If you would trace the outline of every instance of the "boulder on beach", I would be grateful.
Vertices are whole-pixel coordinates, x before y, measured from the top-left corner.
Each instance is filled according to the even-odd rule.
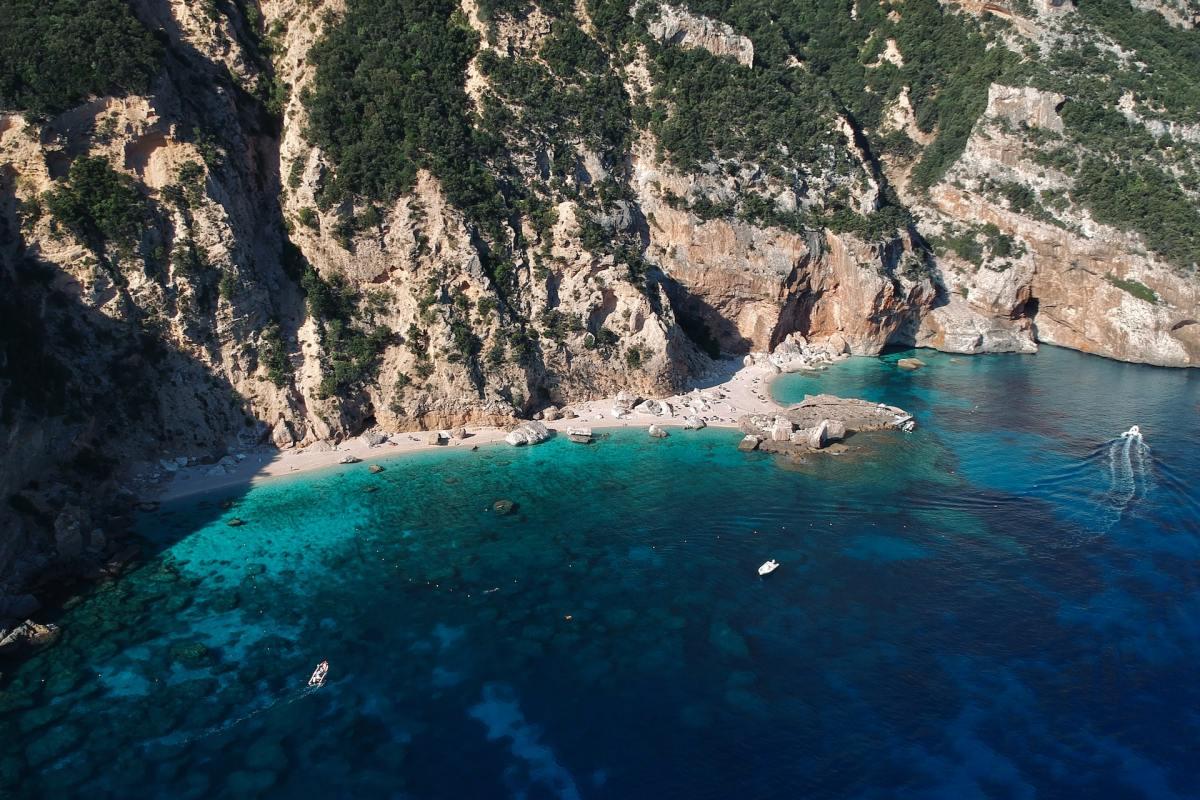
[[[426,445],[437,446],[446,444],[449,440],[449,435],[443,431],[430,431],[426,437]]]
[[[555,406],[551,405],[543,411],[543,419],[547,421],[554,421],[560,418],[561,414],[559,409]]]
[[[388,437],[384,434],[377,432],[367,432],[362,434],[359,438],[362,443],[369,447],[376,447],[385,443],[388,441]]]
[[[666,430],[655,424],[649,425],[648,432],[649,436],[653,438],[667,438],[669,434]]]
[[[450,438],[456,440],[462,440],[466,438],[466,431],[464,427],[460,426],[450,429]]]
[[[637,405],[633,410],[640,413],[657,416],[664,416],[668,417],[672,416],[673,410],[669,403],[658,400],[648,399]]]
[[[531,445],[541,443],[550,438],[550,431],[541,421],[527,421],[519,424],[505,436],[505,441],[509,444],[515,446]]]
[[[705,428],[707,425],[705,421],[698,416],[690,415],[685,418],[683,428],[686,430],[699,430]]]
[[[896,364],[899,368],[909,370],[916,370],[926,366],[926,363],[917,358],[902,358],[897,361]]]
[[[351,454],[348,454],[339,459],[339,464],[353,464],[361,462],[361,458],[358,457]]]
[[[638,402],[639,398],[632,394],[624,390],[619,392],[614,400],[611,413],[614,418],[622,418],[628,416]]]

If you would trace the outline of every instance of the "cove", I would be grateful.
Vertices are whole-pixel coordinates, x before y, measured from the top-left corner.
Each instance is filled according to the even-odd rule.
[[[848,453],[793,462],[736,450],[737,432],[708,429],[651,441],[642,429],[616,430],[590,447],[557,438],[537,447],[424,452],[390,460],[376,476],[363,463],[167,504],[139,521],[150,555],[139,569],[94,591],[63,613],[61,642],[8,672],[0,686],[0,730],[9,744],[0,760],[0,794],[23,797],[768,798],[773,797],[1195,797],[1200,697],[1200,507],[1193,486],[1200,477],[1200,378],[1191,372],[1132,366],[1046,347],[1036,356],[958,357],[919,351],[927,367],[910,373],[894,366],[903,353],[847,361],[817,375],[781,376],[771,389],[782,403],[823,391],[895,404],[917,415],[917,431],[852,436]],[[332,664],[327,686],[311,691],[304,683],[321,658]],[[1146,436],[1139,448],[1118,436],[1135,423]],[[754,570],[769,557],[782,567],[764,580]],[[497,499],[514,501],[513,514],[495,513]]]

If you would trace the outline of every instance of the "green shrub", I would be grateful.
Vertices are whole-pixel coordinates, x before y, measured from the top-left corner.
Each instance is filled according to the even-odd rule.
[[[490,179],[479,171],[477,159],[472,158],[474,134],[467,121],[468,101],[462,84],[466,66],[478,44],[472,30],[453,15],[458,6],[449,0],[351,0],[344,16],[310,51],[309,58],[316,66],[313,90],[302,97],[309,114],[308,138],[325,149],[338,168],[327,190],[336,199],[359,196],[388,203],[413,185],[418,168],[427,168],[442,178],[451,200],[461,207],[471,206],[494,189]]]
[[[122,0],[6,0],[0,7],[0,109],[22,110],[38,117],[50,117],[83,102],[91,95],[147,94],[161,58],[161,47],[130,11],[128,4]]]
[[[1158,302],[1158,296],[1151,288],[1134,279],[1125,279],[1119,278],[1111,273],[1107,273],[1105,277],[1110,284],[1125,291],[1136,298],[1140,299],[1149,303],[1154,304]]]
[[[290,381],[293,370],[284,345],[278,323],[272,322],[264,328],[260,337],[259,359],[266,368],[268,378],[275,386],[280,387],[287,385]]]
[[[104,157],[81,157],[72,163],[66,178],[45,195],[46,208],[57,222],[94,250],[101,251],[108,242],[128,250],[138,242],[149,221],[149,209],[134,179],[113,169]]]
[[[1156,253],[1180,267],[1194,269],[1200,262],[1200,209],[1180,187],[1177,181],[1151,163],[1126,164],[1096,157],[1087,158],[1076,178],[1071,197],[1089,208],[1097,221],[1139,233]]]

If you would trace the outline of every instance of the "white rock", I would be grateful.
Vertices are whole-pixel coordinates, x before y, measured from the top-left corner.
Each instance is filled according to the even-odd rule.
[[[828,438],[829,420],[823,420],[812,429],[809,436],[808,441],[809,446],[815,449],[823,449],[828,443]]]
[[[787,417],[777,416],[770,431],[770,437],[771,441],[780,442],[785,442],[790,441],[795,426]]]
[[[521,423],[506,435],[505,441],[511,445],[518,446],[537,444],[545,441],[550,438],[550,431],[541,421],[529,421]]]
[[[592,442],[593,435],[591,427],[568,427],[566,431],[568,438],[571,442],[588,444]]]

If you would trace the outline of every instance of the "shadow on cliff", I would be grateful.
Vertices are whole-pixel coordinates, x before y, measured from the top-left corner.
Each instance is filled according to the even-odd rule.
[[[752,350],[753,342],[741,334],[735,322],[728,319],[716,308],[699,296],[688,291],[686,287],[664,274],[659,279],[665,290],[680,327],[699,349],[711,358],[717,360],[723,355],[744,355]]]
[[[161,452],[189,452],[204,460],[215,460],[229,444],[259,436],[262,430],[245,411],[233,387],[185,352],[163,341],[142,309],[131,309],[128,293],[115,295],[104,310],[82,302],[83,287],[72,276],[27,249],[16,222],[11,169],[0,175],[0,435],[6,454],[0,461],[0,572],[4,593],[31,587],[43,602],[51,605],[79,588],[78,580],[99,577],[98,570],[115,556],[128,557],[126,537],[137,503],[128,481],[137,465],[155,460]],[[37,615],[41,621],[53,620],[53,610]]]

